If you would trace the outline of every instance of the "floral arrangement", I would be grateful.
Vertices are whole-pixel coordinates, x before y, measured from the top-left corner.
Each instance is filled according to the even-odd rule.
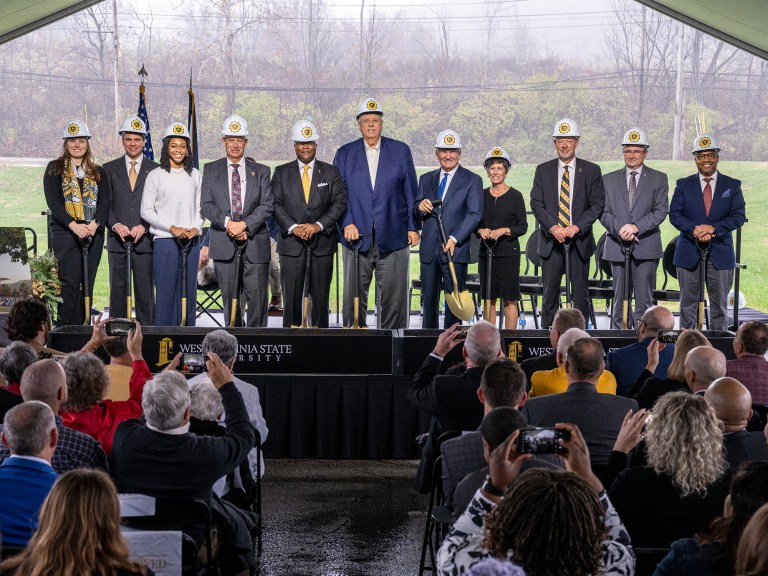
[[[56,304],[61,303],[63,299],[60,297],[61,289],[61,284],[58,274],[58,260],[50,251],[43,254],[34,256],[29,260],[29,264],[32,276],[32,294],[43,301],[47,306],[53,318]]]

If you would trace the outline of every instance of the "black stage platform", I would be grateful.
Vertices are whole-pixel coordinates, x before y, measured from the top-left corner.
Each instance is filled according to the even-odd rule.
[[[408,404],[407,390],[418,367],[433,348],[440,330],[425,330],[263,329],[238,328],[229,331],[238,338],[241,353],[234,370],[239,377],[257,386],[270,432],[264,455],[276,458],[417,458],[418,452],[414,437],[428,429],[429,418]],[[152,371],[159,371],[179,352],[198,352],[208,328],[145,327],[143,331],[145,357]],[[548,332],[544,330],[502,331],[508,356],[518,361],[552,352]],[[92,329],[82,326],[59,327],[50,333],[49,347],[65,352],[79,350],[88,340]],[[633,331],[590,331],[601,341],[606,351],[637,341]],[[734,357],[730,332],[703,332],[729,359]],[[461,361],[461,349],[457,346],[444,362],[444,368]]]

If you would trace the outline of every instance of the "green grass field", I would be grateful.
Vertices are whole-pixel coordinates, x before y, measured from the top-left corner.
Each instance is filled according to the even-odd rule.
[[[745,294],[748,306],[761,310],[768,310],[768,292],[764,285],[768,263],[764,258],[768,257],[768,237],[762,234],[763,227],[768,223],[768,200],[762,196],[760,191],[768,185],[768,163],[724,162],[719,165],[722,172],[742,180],[749,222],[743,228],[741,261],[748,266],[741,274],[741,291]],[[37,232],[39,249],[43,251],[47,248],[46,218],[40,214],[46,207],[42,186],[43,167],[24,167],[0,166],[0,205],[2,209],[0,227],[20,226],[33,228]],[[648,165],[669,174],[671,195],[676,179],[691,174],[696,169],[692,161],[649,161]],[[506,182],[522,192],[527,206],[535,165],[515,165],[510,172]],[[104,308],[108,302],[108,269],[106,255],[99,269],[94,292],[94,305],[98,308]],[[662,240],[664,245],[677,234],[667,220],[662,226]],[[617,169],[622,165],[621,161],[600,163],[603,171],[607,172]],[[419,277],[418,258],[411,258],[411,278]],[[482,176],[487,186],[488,180],[481,167],[473,167],[474,171]],[[604,230],[598,221],[595,227],[596,239]],[[331,307],[335,312],[335,292],[332,286]],[[529,233],[533,230],[534,220],[529,216]],[[659,288],[663,279],[663,275],[659,266]],[[477,271],[475,265],[470,267],[470,272]],[[429,169],[422,169],[419,174]]]

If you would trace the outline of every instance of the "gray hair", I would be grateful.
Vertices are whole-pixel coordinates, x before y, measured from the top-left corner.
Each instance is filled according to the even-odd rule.
[[[201,420],[212,421],[217,421],[224,411],[223,403],[219,392],[209,379],[202,379],[199,381],[189,384],[190,400],[190,415]]]
[[[27,456],[38,456],[48,444],[51,430],[56,429],[56,420],[50,407],[42,401],[30,400],[14,407],[6,413],[3,425],[3,434],[12,455]]]
[[[0,372],[9,383],[16,383],[20,382],[22,374],[27,367],[34,363],[37,359],[37,354],[32,346],[22,341],[14,341],[0,353]]]
[[[161,431],[177,428],[183,424],[185,410],[190,406],[190,394],[187,382],[183,375],[174,371],[167,371],[159,373],[153,380],[147,381],[144,387],[142,398],[142,407],[147,423]]]
[[[499,356],[501,351],[501,338],[499,330],[495,325],[483,320],[481,320],[473,325],[468,332],[464,347],[467,357],[471,360],[475,367],[484,368],[493,360]]]
[[[223,329],[210,331],[204,338],[202,345],[202,353],[206,354],[211,351],[218,355],[221,359],[223,363],[228,364],[237,357],[238,349],[238,342],[237,338]]]
[[[557,348],[557,353],[561,354],[564,358],[567,354],[568,348],[579,339],[591,337],[586,331],[578,328],[569,328],[563,333],[561,335],[558,341]]]

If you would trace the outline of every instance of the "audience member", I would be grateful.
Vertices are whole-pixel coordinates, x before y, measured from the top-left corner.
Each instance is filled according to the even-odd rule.
[[[142,400],[145,420],[128,420],[120,424],[115,434],[113,457],[114,474],[120,492],[137,493],[158,497],[187,498],[199,498],[211,503],[222,543],[221,559],[225,573],[248,574],[248,570],[255,565],[250,532],[256,526],[252,516],[213,496],[212,489],[215,482],[238,467],[254,446],[255,430],[251,424],[240,393],[233,382],[231,371],[215,352],[209,350],[206,365],[210,379],[221,395],[225,411],[226,434],[220,437],[198,436],[189,432],[190,398],[188,384],[182,375],[174,371],[165,371],[146,384]]]
[[[41,509],[39,526],[26,549],[16,556],[8,559],[0,566],[3,574],[13,573],[17,576],[47,575],[58,574],[73,576],[113,575],[120,576],[139,576],[154,574],[144,566],[129,559],[129,550],[120,530],[120,510],[118,498],[112,481],[107,474],[100,471],[82,469],[69,472],[60,477],[53,486]]]
[[[651,341],[657,337],[659,330],[669,330],[674,328],[675,320],[673,313],[668,309],[662,306],[652,306],[646,310],[639,322],[636,330],[638,341],[627,346],[609,351],[606,358],[606,368],[615,374],[617,385],[617,394],[627,397],[633,384],[641,374],[646,363],[646,350]],[[663,379],[666,375],[674,354],[675,345],[668,345],[659,352],[659,362],[652,374],[657,378]]]
[[[629,538],[600,481],[591,470],[588,447],[577,426],[569,424],[557,424],[570,434],[570,440],[564,441],[566,471],[536,469],[519,474],[523,463],[530,455],[520,456],[515,446],[518,430],[491,453],[489,479],[477,492],[464,513],[452,526],[437,555],[438,573],[442,576],[453,576],[464,573],[489,556],[510,561],[537,576],[584,576],[603,574],[619,576],[633,573],[635,560]]]
[[[613,447],[607,466],[600,477],[604,485],[610,487],[619,473],[628,467],[634,450],[643,441],[645,425],[652,412],[645,409],[640,409],[636,412],[628,411],[625,417]]]
[[[422,450],[422,458],[413,486],[420,493],[429,493],[432,477],[432,469],[439,452],[438,438],[446,431],[476,431],[483,417],[483,406],[476,400],[484,368],[493,360],[504,356],[499,331],[494,325],[485,321],[479,321],[470,328],[464,341],[459,324],[455,324],[440,334],[434,349],[420,366],[408,391],[408,398],[411,404],[432,416],[429,433]],[[468,367],[462,375],[437,375],[445,357],[451,350],[463,341],[464,345],[462,353]]]
[[[553,352],[549,354],[544,355],[527,359],[522,362],[521,366],[526,376],[529,390],[532,384],[531,379],[533,374],[538,371],[549,370],[557,368],[556,356],[556,352],[559,339],[562,334],[569,329],[574,328],[578,328],[582,330],[586,330],[586,322],[582,313],[577,308],[564,308],[557,311],[554,318],[552,327],[549,332],[549,337]]]
[[[498,560],[492,557],[488,557],[473,566],[470,570],[466,572],[466,576],[526,576],[525,571],[511,562],[503,560]]]
[[[106,371],[109,383],[104,399],[115,401],[127,401],[130,397],[130,382],[133,371],[133,360],[127,346],[127,336],[121,336],[112,340],[106,341],[102,346],[105,352],[109,355],[110,361],[106,366]]]
[[[748,388],[752,396],[753,403],[764,405],[768,405],[768,360],[764,357],[768,349],[768,325],[761,321],[750,321],[743,324],[739,327],[733,342],[733,347],[736,359],[727,361],[726,368],[726,375],[736,379]]]
[[[726,458],[729,464],[730,471],[735,472],[741,463],[747,461],[768,461],[768,444],[762,432],[747,432],[747,426],[751,413],[752,400],[749,390],[736,379],[729,377],[724,377],[716,380],[707,388],[704,396],[709,401],[722,425]]]
[[[553,426],[559,422],[570,422],[577,425],[587,442],[592,460],[592,467],[601,475],[607,464],[615,441],[621,428],[624,417],[628,410],[637,411],[637,403],[631,399],[598,392],[596,384],[604,368],[602,344],[595,338],[581,338],[568,347],[565,368],[567,374],[568,386],[566,392],[528,399],[522,411],[531,426]]]
[[[58,433],[58,442],[50,464],[59,475],[76,468],[98,468],[108,470],[106,454],[99,443],[92,437],[63,425],[61,416],[58,415],[60,407],[67,399],[66,375],[61,365],[49,358],[37,362],[28,368],[22,377],[21,390],[24,402],[35,400],[47,404],[54,414]],[[0,445],[0,462],[11,455],[6,447]]]
[[[690,390],[686,382],[685,359],[689,351],[698,346],[712,346],[701,332],[693,330],[685,330],[680,335],[676,343],[672,361],[667,371],[665,378],[657,378],[654,374],[658,365],[660,352],[667,345],[658,343],[657,339],[653,339],[647,347],[647,364],[645,369],[634,383],[630,391],[629,396],[637,401],[640,408],[652,409],[657,399],[668,392],[681,390],[686,391]]]
[[[33,296],[25,299],[17,300],[12,306],[6,319],[5,330],[9,340],[24,342],[32,346],[36,354],[43,355],[63,355],[63,353],[45,346],[51,326],[51,318],[47,308],[43,301]]]
[[[3,443],[10,451],[11,456],[5,459],[0,468],[0,523],[3,545],[21,547],[26,546],[37,525],[38,513],[57,476],[50,463],[56,447],[58,435],[52,410],[45,404],[37,401],[29,401],[21,404],[9,410],[6,416],[1,437]]]
[[[768,548],[765,544],[768,539],[768,504],[764,504],[752,517],[745,528],[738,546],[735,573],[739,576],[763,576],[768,573]]]
[[[105,367],[99,358],[89,352],[68,353],[63,363],[67,379],[68,400],[62,407],[62,417],[64,425],[87,434],[98,440],[108,455],[112,452],[113,437],[118,424],[125,420],[138,417],[142,414],[141,401],[145,382],[152,377],[148,366],[143,358],[141,348],[143,339],[140,325],[136,322],[136,330],[130,330],[128,338],[128,346],[133,362],[133,371],[130,384],[130,398],[126,401],[112,401],[103,399],[109,384]]]
[[[224,413],[224,409],[220,394],[208,377],[189,384],[190,400],[190,432],[200,435],[221,436],[225,435],[226,430],[220,423]]]
[[[5,390],[15,394],[20,395],[20,383],[22,374],[26,368],[32,364],[37,360],[37,356],[32,346],[24,342],[18,341],[14,341],[0,352],[0,374],[5,378]]]
[[[620,473],[610,490],[610,496],[627,527],[635,545],[645,547],[668,547],[673,540],[692,536],[707,529],[711,520],[720,514],[727,493],[728,479],[725,474],[726,464],[723,454],[723,440],[719,423],[712,407],[704,398],[678,391],[666,394],[656,403],[652,419],[648,421],[646,434],[647,466],[630,468]]]
[[[684,363],[686,382],[690,391],[696,395],[703,395],[712,382],[719,378],[725,376],[726,368],[726,359],[724,354],[720,351],[710,346],[697,346],[687,353]]]
[[[713,521],[708,533],[672,542],[669,554],[659,564],[653,576],[729,576],[734,573],[737,547],[745,527],[755,512],[768,501],[768,462],[753,462],[744,466],[733,478],[724,508],[723,516]]]
[[[565,392],[568,386],[567,375],[565,371],[565,364],[568,349],[573,343],[582,338],[588,338],[589,334],[585,331],[577,328],[571,328],[564,332],[560,337],[557,344],[556,356],[557,368],[535,372],[531,378],[532,387],[529,394],[530,398]],[[616,394],[617,386],[616,380],[613,374],[607,370],[603,370],[596,384],[598,392],[606,394]]]
[[[526,399],[525,389],[526,385],[525,375],[517,363],[507,358],[498,358],[487,365],[482,375],[480,387],[477,391],[477,397],[483,405],[484,417],[496,407],[511,407],[518,410],[523,405]],[[456,438],[448,440],[441,445],[443,490],[447,507],[452,507],[453,494],[458,482],[468,474],[486,466],[487,461],[483,453],[483,442],[481,433],[479,429],[472,432],[467,432]]]

